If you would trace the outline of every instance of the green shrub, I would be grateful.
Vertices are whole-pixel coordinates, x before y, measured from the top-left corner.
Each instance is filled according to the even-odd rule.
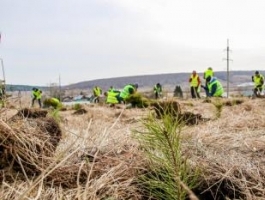
[[[72,110],[77,110],[75,111],[82,109],[82,105],[78,103],[74,104],[72,108],[74,109]]]
[[[172,199],[177,200],[184,200],[188,196],[192,199],[199,199],[193,194],[192,189],[196,186],[199,173],[199,169],[192,169],[187,161],[187,157],[182,154],[181,147],[181,130],[183,125],[173,116],[167,114],[162,116],[161,121],[151,115],[146,119],[142,121],[145,128],[144,131],[135,131],[135,136],[139,141],[144,155],[146,155],[149,162],[148,168],[139,178],[139,187],[143,189],[143,193],[148,195],[148,198],[153,199],[163,199],[168,200]]]
[[[218,99],[215,100],[217,101],[213,101],[212,104],[215,106],[216,110],[216,118],[220,118],[221,117],[221,113],[224,105],[222,101]]]
[[[56,108],[58,109],[51,110],[53,111],[48,114],[53,118],[55,118],[53,119],[59,123],[61,120],[61,116],[59,114],[60,108]]]
[[[132,107],[144,108],[149,106],[151,102],[151,100],[147,99],[149,98],[143,97],[140,93],[136,93],[132,95],[127,99],[126,98],[126,103],[131,103],[132,105]]]

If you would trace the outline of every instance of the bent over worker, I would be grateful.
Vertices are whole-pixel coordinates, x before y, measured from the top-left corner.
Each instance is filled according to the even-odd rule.
[[[48,98],[44,100],[43,105],[44,108],[53,107],[55,109],[61,109],[63,106],[59,99],[58,99],[54,97],[50,97],[52,98]]]
[[[206,88],[208,91],[209,97],[222,97],[223,93],[224,92],[223,87],[220,81],[215,77],[208,76],[206,80],[208,83],[206,87]]]
[[[104,93],[104,94],[106,97],[106,103],[109,104],[111,105],[109,106],[114,106],[114,105],[119,103],[119,97],[120,91],[116,90],[109,90],[109,91]]]
[[[125,86],[119,95],[118,100],[120,101],[118,102],[122,102],[126,103],[126,102],[130,97],[133,94],[137,91],[138,85],[139,84],[129,84]]]

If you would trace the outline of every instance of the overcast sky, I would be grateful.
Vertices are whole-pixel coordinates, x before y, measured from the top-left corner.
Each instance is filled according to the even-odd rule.
[[[3,60],[7,83],[14,84],[47,85],[52,82],[58,82],[60,75],[62,85],[103,78],[150,74],[189,72],[196,70],[201,73],[210,66],[216,71],[226,71],[226,56],[227,38],[229,42],[231,51],[230,58],[234,61],[230,63],[231,70],[265,70],[265,0],[259,0],[0,0],[0,29],[1,35],[0,56]]]

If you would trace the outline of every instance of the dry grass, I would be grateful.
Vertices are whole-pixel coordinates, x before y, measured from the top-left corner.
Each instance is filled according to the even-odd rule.
[[[261,199],[265,196],[265,192],[264,188],[265,184],[264,173],[265,168],[263,155],[264,155],[265,142],[264,129],[265,123],[264,119],[265,110],[263,109],[265,102],[257,99],[258,100],[247,100],[241,105],[224,107],[221,117],[217,120],[213,120],[195,127],[187,127],[183,133],[188,138],[183,145],[187,154],[191,156],[190,161],[194,164],[201,167],[203,171],[203,177],[201,187],[205,188],[204,193],[212,193],[213,197],[218,197],[218,192],[222,191],[226,195],[231,198],[254,199]]]
[[[122,106],[115,108],[111,108],[105,105],[87,105],[82,108],[88,112],[74,115],[75,110],[68,106],[66,111],[59,113],[60,117],[59,125],[62,133],[62,137],[55,150],[51,151],[49,140],[50,135],[39,137],[35,136],[45,132],[41,126],[37,126],[39,118],[33,119],[29,118],[15,121],[10,120],[21,107],[28,107],[30,99],[24,98],[19,106],[17,101],[11,101],[6,109],[1,110],[0,138],[2,146],[9,139],[13,147],[23,149],[25,145],[31,144],[28,152],[14,151],[10,149],[6,152],[0,151],[1,158],[10,151],[8,155],[17,155],[25,160],[33,159],[34,166],[38,173],[29,174],[28,171],[33,171],[30,167],[16,159],[17,169],[9,166],[2,166],[0,176],[2,180],[0,199],[110,199],[144,199],[139,188],[135,183],[138,173],[147,168],[145,161],[140,152],[136,141],[131,136],[132,129],[142,129],[141,119],[149,113],[150,109],[126,109]],[[239,105],[229,103],[224,99],[220,117],[216,118],[216,108],[212,102],[205,103],[201,100],[178,100],[182,111],[198,114],[210,121],[201,122],[197,125],[185,126],[183,130],[183,151],[187,155],[192,166],[200,167],[201,171],[200,183],[194,192],[202,199],[264,199],[265,193],[265,160],[264,156],[265,142],[265,102],[261,99],[242,99]],[[48,159],[43,162],[33,148],[40,145],[50,150],[41,159]]]

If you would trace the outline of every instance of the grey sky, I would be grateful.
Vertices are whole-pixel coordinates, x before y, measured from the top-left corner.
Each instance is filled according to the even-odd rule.
[[[57,82],[60,74],[63,85],[89,80],[113,77],[138,75],[197,71],[202,73],[209,65],[216,71],[226,70],[226,62],[222,59],[226,57],[225,49],[229,38],[231,51],[230,57],[234,60],[230,65],[232,70],[248,70],[265,69],[265,28],[263,20],[265,16],[265,0],[147,0],[0,0],[0,31],[2,35],[0,46],[0,57],[4,62],[7,83],[14,84],[28,84],[47,85],[51,82]]]

